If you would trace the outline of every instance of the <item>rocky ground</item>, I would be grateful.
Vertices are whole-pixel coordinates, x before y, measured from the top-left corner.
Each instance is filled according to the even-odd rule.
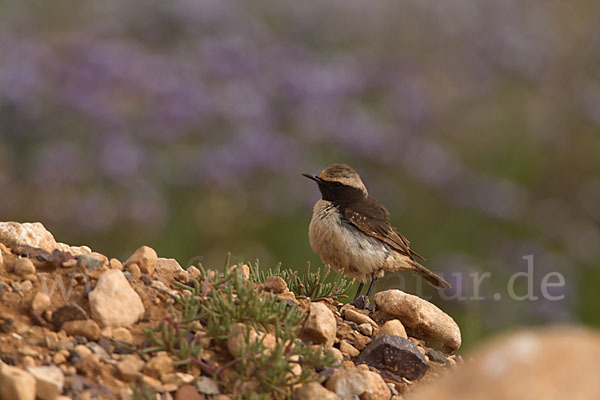
[[[586,328],[565,326],[523,330],[499,336],[472,352],[467,363],[453,353],[461,346],[460,330],[452,319],[432,303],[394,289],[374,295],[375,311],[363,310],[336,301],[349,285],[340,274],[324,282],[325,272],[307,270],[303,276],[278,267],[267,272],[251,265],[227,265],[219,272],[193,266],[183,270],[175,260],[160,258],[152,248],[142,246],[125,262],[81,248],[58,243],[41,224],[0,223],[0,400],[69,399],[304,399],[417,400],[440,399],[600,399],[600,333]]]
[[[431,303],[397,290],[382,291],[374,296],[376,311],[360,310],[335,300],[341,289],[318,282],[319,275],[308,275],[314,281],[295,284],[290,271],[263,273],[246,265],[225,268],[223,273],[191,267],[184,270],[175,260],[160,258],[153,249],[143,246],[124,262],[92,251],[85,247],[73,247],[57,242],[41,224],[22,224],[7,222],[0,225],[0,400],[49,399],[188,399],[279,398],[310,399],[321,398],[400,399],[421,382],[435,379],[444,369],[452,368],[462,360],[452,353],[459,348],[461,340],[459,328],[451,318]],[[307,288],[319,298],[306,297]]]

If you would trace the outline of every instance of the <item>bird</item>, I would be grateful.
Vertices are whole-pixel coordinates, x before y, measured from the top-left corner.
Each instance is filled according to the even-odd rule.
[[[387,271],[409,271],[419,276],[432,286],[440,289],[452,287],[445,279],[419,263],[416,259],[426,260],[410,248],[410,243],[389,221],[390,215],[386,208],[368,193],[367,189],[359,175],[353,168],[344,164],[334,164],[324,169],[319,175],[301,174],[317,183],[322,197],[314,205],[308,232],[310,246],[320,257],[322,261],[336,271],[342,269],[345,275],[360,282],[354,301],[360,298],[368,299],[375,283]],[[360,296],[363,286],[370,279],[366,296]]]

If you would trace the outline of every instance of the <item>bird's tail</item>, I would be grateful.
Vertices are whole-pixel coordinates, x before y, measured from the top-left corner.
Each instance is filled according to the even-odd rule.
[[[414,268],[412,272],[424,279],[428,283],[434,287],[442,289],[446,288],[450,288],[451,286],[444,278],[428,269],[417,262],[411,259],[411,264]]]

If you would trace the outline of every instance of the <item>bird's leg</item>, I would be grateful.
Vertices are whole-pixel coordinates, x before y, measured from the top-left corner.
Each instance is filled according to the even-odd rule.
[[[366,294],[365,296],[368,298],[373,288],[375,283],[375,282],[379,279],[374,277],[371,281]]]
[[[376,279],[373,279],[370,284],[366,296],[360,296],[360,294],[362,290],[364,284],[361,282],[358,289],[354,299],[353,301],[349,303],[349,304],[354,306],[359,309],[367,309],[372,310],[372,308],[369,302],[368,296],[372,288],[373,284]]]
[[[360,283],[355,296],[354,299],[355,301],[358,298],[361,292],[364,285],[364,283],[360,282],[362,283]]]

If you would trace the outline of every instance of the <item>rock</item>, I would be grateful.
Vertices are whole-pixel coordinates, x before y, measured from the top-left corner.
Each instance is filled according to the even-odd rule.
[[[32,262],[29,258],[25,258],[19,257],[15,263],[13,269],[14,269],[14,273],[22,277],[23,277],[27,275],[34,274],[36,271],[35,267]]]
[[[7,365],[1,362],[0,363],[0,399],[5,400],[35,400],[36,394],[36,380],[31,374],[19,368]]]
[[[100,329],[96,322],[90,319],[85,320],[81,320],[67,321],[62,325],[61,329],[65,330],[66,333],[71,336],[82,336],[89,340],[95,341],[99,339],[100,335]]]
[[[196,387],[197,391],[203,394],[208,395],[216,395],[221,394],[217,383],[212,379],[208,377],[202,376],[196,382]]]
[[[37,292],[32,300],[31,307],[31,312],[35,315],[39,315],[50,308],[51,304],[51,300],[45,293],[41,292]]]
[[[127,328],[121,327],[120,327],[113,329],[111,337],[115,340],[128,343],[133,343],[133,338],[130,332]]]
[[[178,386],[185,384],[192,384],[194,381],[194,375],[186,373],[177,372],[166,374],[161,377],[161,381],[165,384],[174,384]]]
[[[337,369],[326,384],[326,388],[335,393],[340,397],[345,398],[350,398],[356,396],[363,400],[389,400],[391,395],[389,389],[381,376],[374,372],[357,368],[351,368],[347,369]]]
[[[317,302],[310,303],[309,314],[302,329],[301,336],[304,341],[311,342],[317,344],[323,344],[327,347],[331,347],[335,341],[336,335],[336,320],[332,311],[324,304]]]
[[[91,253],[93,254],[82,254],[77,257],[77,263],[78,267],[82,268],[86,268],[89,270],[95,270],[99,269],[107,262],[106,257],[101,255]]]
[[[122,271],[116,269],[112,269],[102,273],[99,278],[95,287],[89,294],[89,298],[92,317],[103,325],[116,327],[125,326],[129,326],[136,322],[144,313],[145,309],[139,296],[129,284]]]
[[[100,374],[101,370],[101,365],[99,357],[95,353],[87,356],[79,358],[75,363],[75,367],[79,373],[89,378],[92,378]]]
[[[175,259],[171,258],[157,258],[156,265],[156,269],[157,269],[161,271],[172,273],[176,273],[184,271],[182,267],[180,265]]]
[[[141,360],[139,356],[131,354],[123,356],[122,360],[117,363],[117,370],[121,379],[126,382],[132,382],[138,378],[145,363]]]
[[[363,324],[358,325],[358,330],[363,334],[367,336],[372,336],[373,332],[373,327],[371,324],[367,323],[363,323]]]
[[[400,321],[396,319],[394,319],[385,322],[381,327],[376,336],[379,337],[387,335],[398,336],[405,338],[408,338],[404,327]]]
[[[5,244],[8,248],[14,248],[20,245],[23,246],[29,246],[43,249],[50,252],[57,248],[57,244],[52,234],[39,222],[32,223],[0,222],[0,242]]]
[[[177,391],[175,395],[175,400],[204,400],[204,396],[200,395],[194,386],[190,385],[182,385]]]
[[[405,396],[410,400],[457,399],[470,400],[537,399],[552,400],[573,399],[577,400],[600,399],[600,381],[597,376],[600,369],[600,333],[594,330],[571,326],[554,326],[508,333],[491,340],[479,346],[469,354],[469,362],[460,365],[449,373],[437,380],[416,388]]]
[[[135,280],[139,280],[142,274],[140,268],[137,263],[132,263],[127,266],[127,270],[130,274],[132,279]]]
[[[88,347],[84,345],[80,344],[76,346],[72,349],[75,351],[79,354],[80,357],[84,357],[91,356],[93,353],[93,351]]]
[[[43,400],[55,400],[62,392],[65,378],[60,368],[53,365],[48,366],[30,367],[26,369],[32,374],[36,381],[36,397]]]
[[[115,258],[111,258],[109,261],[109,267],[110,269],[114,269],[123,270],[123,266],[121,262],[117,259]]]
[[[345,354],[346,354],[352,358],[357,357],[360,353],[358,349],[357,349],[348,342],[345,340],[341,340],[340,345],[340,351]]]
[[[0,267],[2,267],[4,263],[2,251],[0,251]]]
[[[315,399],[324,400],[336,400],[339,398],[336,394],[322,386],[322,385],[316,382],[310,382],[298,387],[293,391],[292,396],[292,400],[311,400]]]
[[[381,311],[394,316],[398,318],[407,329],[412,336],[422,339],[427,343],[428,347],[448,353],[452,353],[460,347],[461,343],[461,336],[459,327],[453,319],[434,305],[416,296],[405,293],[399,290],[392,289],[375,294],[374,299],[377,306]]]
[[[87,246],[71,246],[67,244],[59,242],[58,241],[56,245],[56,249],[57,249],[64,252],[68,252],[75,256],[79,256],[79,255],[91,253],[93,251]]]
[[[276,345],[276,338],[271,334],[266,334],[263,332],[257,333],[257,331],[251,327],[249,327],[242,323],[238,322],[232,326],[231,335],[226,342],[227,349],[232,356],[237,357],[242,355],[247,344],[248,343],[253,343],[260,340],[266,348],[267,352],[272,351]]]
[[[143,374],[140,380],[143,384],[148,386],[158,392],[162,391],[163,390],[163,386],[161,382],[157,379],[150,376],[144,375]]]
[[[338,349],[334,347],[332,347],[324,351],[331,353],[340,364],[343,362],[344,358],[344,357],[341,351]]]
[[[139,267],[142,273],[150,275],[153,273],[156,267],[158,258],[156,251],[150,247],[146,246],[142,246],[136,250],[132,256],[125,262],[125,266],[128,266],[133,263],[136,263]]]
[[[283,293],[287,289],[287,285],[284,279],[278,276],[269,276],[263,284],[264,291],[269,291],[278,294]]]
[[[70,354],[69,351],[65,350],[58,350],[52,358],[52,363],[56,365],[59,365],[65,363]]]
[[[89,318],[86,312],[78,305],[71,302],[64,305],[53,311],[52,316],[52,322],[56,328],[60,328],[64,323],[68,321],[81,320],[85,320]]]
[[[378,326],[376,322],[374,321],[368,316],[364,314],[358,312],[350,308],[347,308],[344,313],[345,319],[349,321],[354,322],[357,324],[362,324],[366,323],[370,324],[373,328],[377,328]]]
[[[171,372],[174,370],[173,361],[169,355],[165,351],[159,352],[146,363],[143,368],[143,372],[147,375],[151,376],[155,378],[159,378],[163,375]]]
[[[428,362],[415,344],[404,338],[397,336],[385,335],[376,339],[362,351],[362,353],[354,360],[355,364],[366,364],[380,370],[386,370],[409,380],[415,380],[421,378],[430,366]]]

